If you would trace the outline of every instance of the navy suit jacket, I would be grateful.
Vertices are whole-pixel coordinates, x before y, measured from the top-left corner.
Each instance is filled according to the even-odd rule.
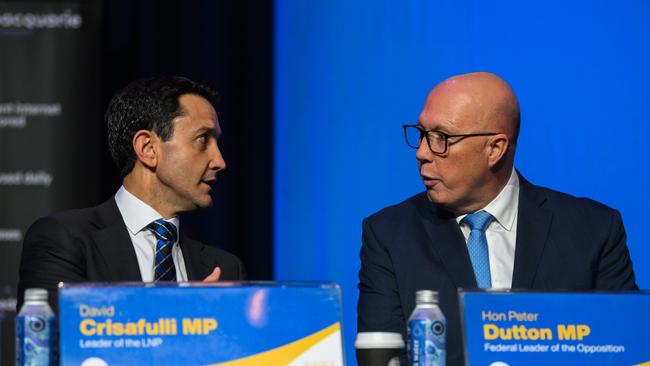
[[[24,238],[19,272],[18,299],[18,309],[22,304],[25,288],[44,288],[49,290],[51,306],[56,309],[57,284],[61,281],[68,282],[115,282],[142,281],[135,250],[125,224],[113,198],[96,207],[66,211],[39,219],[29,229]],[[220,249],[210,247],[181,235],[179,240],[189,280],[201,280],[211,273],[216,265],[222,269],[220,280],[241,280],[244,276],[243,266],[237,257]]]
[[[428,201],[426,193],[420,193],[397,205],[386,208],[364,220],[359,278],[358,331],[382,331],[401,332],[406,340],[406,322],[415,305],[414,292],[420,289],[438,290],[440,295],[440,306],[448,321],[447,342],[447,365],[464,365],[457,289],[477,287],[464,237],[454,216],[440,209]],[[619,212],[590,199],[577,198],[552,190],[532,185],[520,176],[520,187],[515,258],[512,283],[512,289],[556,290],[560,289],[579,290],[601,289],[606,290],[638,290],[626,242],[626,235]]]

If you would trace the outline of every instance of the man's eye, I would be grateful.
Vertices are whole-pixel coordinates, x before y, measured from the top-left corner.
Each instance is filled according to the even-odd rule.
[[[443,135],[438,133],[433,133],[435,134],[431,134],[433,140],[440,141],[444,141],[444,137]]]
[[[202,150],[206,149],[208,145],[209,141],[209,136],[205,135],[201,135],[196,138],[197,144],[198,144],[197,147]]]

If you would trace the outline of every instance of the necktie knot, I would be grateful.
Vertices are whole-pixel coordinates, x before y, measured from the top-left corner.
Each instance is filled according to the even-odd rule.
[[[476,230],[484,232],[488,226],[494,218],[491,214],[485,211],[479,211],[465,216],[462,221],[468,225],[472,231]]]
[[[176,227],[173,223],[166,221],[162,219],[158,219],[150,223],[147,227],[156,237],[159,240],[163,240],[169,243],[175,243],[178,235]]]

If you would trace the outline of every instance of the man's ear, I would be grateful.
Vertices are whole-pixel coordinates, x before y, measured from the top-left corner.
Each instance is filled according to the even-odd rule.
[[[154,170],[157,164],[157,143],[159,139],[157,135],[153,132],[148,130],[139,130],[134,135],[132,142],[133,148],[137,158],[143,165]]]
[[[488,164],[490,168],[495,166],[500,163],[506,155],[510,147],[509,142],[509,138],[504,134],[499,134],[492,137],[488,143]]]

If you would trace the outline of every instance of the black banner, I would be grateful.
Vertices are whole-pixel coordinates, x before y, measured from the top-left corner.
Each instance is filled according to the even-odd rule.
[[[0,2],[0,317],[2,321],[2,364],[13,364],[14,322],[19,261],[23,236],[30,224],[37,218],[59,210],[90,205],[100,199],[101,118],[100,97],[100,5],[98,1],[80,1],[76,2]]]

